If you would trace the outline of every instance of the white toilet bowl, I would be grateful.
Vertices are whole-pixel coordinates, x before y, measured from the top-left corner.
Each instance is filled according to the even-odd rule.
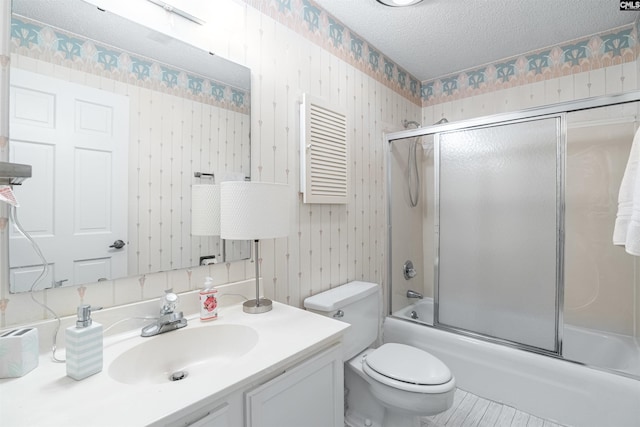
[[[455,379],[445,364],[435,357],[424,351],[408,345],[392,343],[382,345],[377,349],[370,348],[378,338],[382,296],[380,286],[373,283],[354,281],[305,298],[304,305],[306,309],[351,324],[343,337],[345,390],[345,422],[352,427],[404,427],[419,426],[419,417],[432,415],[447,410],[452,406],[455,389]]]
[[[455,380],[448,368],[441,361],[425,351],[407,345],[391,343],[382,345],[379,349],[367,349],[349,361],[346,367],[367,383],[368,391],[384,408],[380,425],[384,427],[401,427],[420,426],[419,417],[433,415],[444,411],[452,406],[455,389]],[[375,420],[380,415],[361,413],[362,405],[353,401],[353,414],[359,420],[349,420],[349,412],[346,419],[356,426],[364,419]],[[354,376],[346,375],[346,387],[356,386]]]

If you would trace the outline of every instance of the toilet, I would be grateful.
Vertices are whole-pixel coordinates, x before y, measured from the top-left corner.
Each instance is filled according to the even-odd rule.
[[[372,348],[377,339],[380,319],[381,292],[379,284],[355,281],[312,296],[305,299],[304,305],[307,310],[351,324],[344,337],[345,389],[345,421],[351,427],[409,427],[420,426],[419,417],[432,415],[445,411],[452,406],[455,389],[455,379],[446,365],[428,352],[405,344],[388,343],[376,348]]]

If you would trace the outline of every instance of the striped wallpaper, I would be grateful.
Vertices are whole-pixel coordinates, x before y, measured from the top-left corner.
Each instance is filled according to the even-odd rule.
[[[529,83],[523,79],[510,81],[510,87],[467,96],[461,92],[431,100],[423,107],[424,85],[416,85],[408,74],[403,79],[397,66],[390,67],[392,72],[387,75],[382,52],[375,67],[370,53],[376,49],[362,40],[362,44],[344,27],[309,0],[225,0],[242,10],[230,25],[235,38],[230,41],[228,28],[205,27],[206,37],[194,37],[194,44],[249,67],[252,73],[251,116],[251,176],[255,180],[290,184],[289,207],[292,219],[288,237],[261,241],[261,260],[266,296],[299,307],[305,297],[352,280],[364,280],[382,283],[386,295],[386,241],[385,148],[382,138],[383,132],[399,130],[403,119],[432,123],[443,117],[453,120],[554,102],[558,98],[583,96],[591,78],[594,93],[601,90],[595,86],[607,82],[611,89],[637,89],[636,72],[621,83],[620,75],[629,76],[626,67],[637,67],[637,63],[617,59],[594,70],[555,76]],[[298,108],[304,92],[345,108],[347,115],[354,177],[352,198],[347,205],[307,205],[300,201],[298,185],[300,169]],[[78,289],[67,289],[38,293],[63,314],[71,314],[81,298],[93,304],[107,306],[129,303],[159,296],[164,289],[172,286],[179,291],[197,288],[205,275],[212,274],[218,284],[252,277],[254,264],[247,262],[142,276],[86,287],[81,297]],[[28,295],[10,295],[5,284],[0,288],[0,327],[46,318],[47,314],[33,305]],[[0,275],[7,269],[0,257]],[[626,58],[627,47],[619,51]]]

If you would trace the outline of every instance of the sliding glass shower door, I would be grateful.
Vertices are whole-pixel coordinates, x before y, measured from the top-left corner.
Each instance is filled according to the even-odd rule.
[[[560,353],[559,321],[562,292],[562,213],[563,147],[560,115],[536,119],[442,133],[436,136],[436,198],[437,202],[436,237],[437,247],[435,324],[441,327],[484,336],[553,353]]]

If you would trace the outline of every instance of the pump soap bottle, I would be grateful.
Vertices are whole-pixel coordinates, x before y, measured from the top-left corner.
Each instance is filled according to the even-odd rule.
[[[199,292],[200,302],[200,320],[205,321],[217,319],[218,315],[217,289],[213,287],[213,279],[210,277],[206,277],[203,290]]]
[[[103,329],[101,324],[92,321],[91,316],[91,306],[84,304],[79,306],[78,305],[76,326],[72,326],[66,329],[65,339],[66,341],[66,371],[68,376],[76,380],[81,380],[101,371],[103,367]]]

